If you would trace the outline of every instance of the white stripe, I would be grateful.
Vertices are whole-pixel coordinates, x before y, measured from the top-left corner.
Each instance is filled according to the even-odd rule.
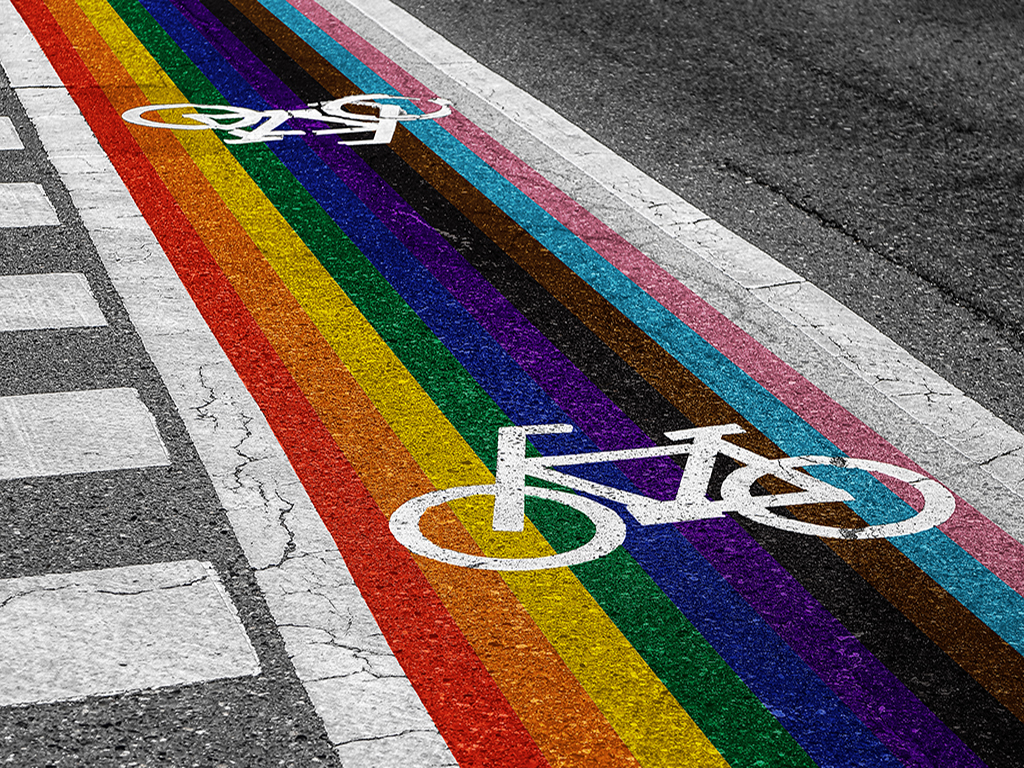
[[[4,116],[0,116],[0,150],[22,150],[24,147],[10,117]]]
[[[1019,538],[1024,535],[1020,510],[1024,497],[1024,436],[927,367],[852,311],[761,250],[753,246],[629,163],[541,102],[482,65],[389,0],[317,0],[384,53],[444,96],[456,99],[460,111],[577,200],[726,316],[935,476],[944,479],[980,511]],[[545,145],[541,149],[523,139],[523,131]],[[625,203],[632,216],[620,215],[616,202]],[[638,227],[635,217],[641,217],[647,226]],[[851,370],[858,380],[851,385]]]
[[[170,462],[153,417],[134,389],[118,388],[1,397],[0,402],[0,479],[59,475],[168,465]]]
[[[237,614],[210,563],[186,561],[0,580],[0,706],[59,701],[259,674],[259,663]]]
[[[38,226],[51,226],[60,224],[57,214],[40,184],[29,182],[0,183],[0,228],[16,228]]]
[[[1002,484],[1001,492],[1024,479],[1023,438],[973,402],[971,416],[963,419],[944,404],[921,403],[918,411],[884,389],[869,367],[899,358],[905,385],[924,389],[934,374],[864,322],[872,349],[847,349],[849,342],[827,330],[824,340],[809,329],[832,328],[831,319],[850,313],[793,272],[727,230],[522,91],[486,69],[387,0],[327,0],[322,4],[438,91],[439,72],[480,100],[470,117],[541,170],[540,153],[521,140],[523,130],[546,145],[576,176],[565,175],[573,186],[581,177],[616,198],[675,247],[663,264],[672,271],[703,259],[695,272],[713,288],[706,297],[768,347],[797,352],[805,357],[787,359],[834,397],[863,418],[926,467],[934,468],[975,419],[986,435],[1007,435],[1001,456],[978,471]],[[164,258],[120,185],[110,187],[110,201],[126,199],[105,211],[88,186],[116,181],[64,92],[50,88],[19,92],[84,216],[133,318],[168,384],[221,494],[244,547],[257,568],[277,621],[291,623],[292,612],[317,614],[301,605],[310,573],[299,575],[295,564],[301,560],[319,585],[315,601],[326,609],[333,591],[355,590],[338,559],[334,578],[323,564],[336,555],[318,524],[306,516],[308,501],[266,429],[265,422],[197,318],[174,277],[165,275]],[[333,667],[320,659],[329,638],[339,639],[339,633],[304,625],[305,629],[282,628],[300,675],[324,716],[333,739],[348,727],[360,732],[359,717],[343,718],[347,706],[371,713],[374,695],[351,683],[339,687],[341,699],[322,694],[316,676]],[[879,406],[820,365],[824,349],[830,364],[848,366],[899,409],[900,416],[877,419]],[[216,428],[234,436],[245,435],[246,419],[251,432],[241,464],[246,485],[234,489],[225,480],[231,454],[218,454]],[[284,509],[288,524],[304,521],[309,525],[294,535],[299,547],[326,547],[316,559],[287,557],[288,530],[275,519],[275,511]],[[50,80],[34,53],[28,57],[35,69],[18,75],[21,82]],[[978,482],[979,493],[968,499],[980,508],[990,507],[991,487]],[[165,282],[159,292],[142,287],[139,268]],[[199,362],[176,359],[170,344],[196,351]],[[250,492],[256,513],[246,519],[241,498]],[[255,474],[258,465],[273,465],[270,482]],[[797,284],[803,293],[794,298],[781,289]],[[922,450],[907,450],[908,434],[919,441]],[[911,414],[932,429],[925,437]],[[98,170],[93,172],[80,156],[85,151]],[[131,211],[111,225],[112,211]],[[154,310],[155,301],[165,301],[167,312]],[[818,345],[812,355],[807,352],[809,339]],[[936,449],[936,438],[951,441]],[[494,118],[495,107],[508,121]],[[388,695],[382,684],[375,695]]]
[[[91,291],[84,275],[80,273],[38,274],[0,276],[0,331],[12,331],[103,326],[106,321]]]
[[[0,63],[4,70],[11,88],[19,88],[28,86],[45,87],[63,87],[63,84],[23,20],[8,0],[0,8]]]
[[[9,0],[0,0],[0,58],[13,83],[45,86],[17,88],[18,95],[80,213],[130,317],[171,394],[260,585],[298,673],[346,765],[401,768],[457,765],[395,658],[353,580],[337,548],[260,411],[197,310],[113,167]]]

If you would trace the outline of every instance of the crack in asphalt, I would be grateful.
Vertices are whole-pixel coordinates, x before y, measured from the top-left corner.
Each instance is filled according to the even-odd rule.
[[[141,588],[132,590],[128,589],[90,588],[88,584],[77,581],[53,587],[42,587],[17,591],[0,601],[0,611],[11,603],[18,599],[42,593],[52,593],[84,588],[91,594],[105,594],[121,596],[139,595],[154,592],[191,587],[209,580],[210,574],[204,574],[203,576],[184,582]]]
[[[243,446],[256,434],[251,427],[254,417],[240,412],[242,435],[232,448],[240,459],[234,466],[231,473],[235,489],[242,489],[248,486],[242,473],[250,466],[258,461],[260,457],[248,454]],[[287,523],[287,517],[295,508],[295,502],[286,499],[274,488],[273,495],[282,506],[277,511],[277,522],[279,527],[285,531],[287,538],[281,556],[276,563],[264,567],[259,570],[282,566],[293,555],[296,549],[295,534]],[[210,407],[219,402],[219,398],[213,386],[208,382],[204,365],[198,368],[199,382],[205,397],[205,402],[193,407],[199,418],[212,423],[215,430],[221,427],[220,420]],[[260,477],[250,475],[249,479],[254,483],[264,511],[271,512],[277,504],[268,492],[267,485]]]
[[[967,298],[960,296],[954,288],[936,279],[912,263],[904,263],[891,256],[886,249],[872,245],[857,235],[856,230],[826,215],[816,207],[797,200],[782,186],[765,178],[762,174],[744,167],[740,162],[729,157],[721,161],[724,168],[783,198],[791,206],[814,219],[823,227],[837,232],[857,246],[910,273],[934,289],[939,295],[952,304],[968,311],[978,320],[988,324],[1007,337],[1016,348],[1024,349],[1024,324],[997,315]]]
[[[354,739],[334,742],[335,746],[364,742],[376,742],[400,737],[416,733],[433,733],[426,729],[417,729],[407,729],[397,733],[378,736],[362,737]]]

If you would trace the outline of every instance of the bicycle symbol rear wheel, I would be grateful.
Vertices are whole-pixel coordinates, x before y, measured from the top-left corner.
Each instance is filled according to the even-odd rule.
[[[188,103],[175,103],[173,104],[145,105],[126,110],[122,116],[125,121],[140,126],[189,131],[214,130],[233,130],[250,127],[260,122],[266,115],[262,112],[248,108],[223,105],[207,105]],[[162,111],[179,111],[184,109],[207,110],[206,112],[194,112],[180,115],[178,119],[188,119],[187,123],[155,120],[146,116],[150,113],[158,113]]]
[[[612,552],[625,541],[626,527],[619,515],[609,508],[588,498],[565,492],[536,487],[525,487],[526,495],[551,500],[574,508],[589,518],[595,527],[594,537],[581,546],[563,553],[533,558],[504,558],[475,555],[441,547],[425,537],[420,528],[420,522],[427,509],[458,499],[474,496],[496,496],[497,484],[458,487],[430,492],[405,502],[390,518],[390,529],[395,538],[412,552],[444,563],[469,568],[505,571],[529,571],[570,566],[597,559]]]

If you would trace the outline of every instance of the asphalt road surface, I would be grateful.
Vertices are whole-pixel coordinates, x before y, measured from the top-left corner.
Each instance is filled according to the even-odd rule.
[[[399,5],[484,64],[533,95],[702,210],[837,298],[917,357],[1019,430],[1024,424],[1024,8],[1014,1],[960,3],[949,0],[855,0],[848,2],[727,0],[711,3],[676,0],[516,0],[396,0]]]
[[[0,0],[0,764],[34,766],[494,766],[915,766],[1019,766],[1024,710],[1024,438],[881,336],[876,327],[1018,430],[1024,426],[1020,144],[1023,14],[1013,6],[874,3],[399,2],[437,34],[384,0]],[[576,132],[556,111],[611,148]]]

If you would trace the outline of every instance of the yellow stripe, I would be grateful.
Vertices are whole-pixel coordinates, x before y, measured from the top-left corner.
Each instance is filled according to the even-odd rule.
[[[252,180],[217,138],[205,132],[174,132],[180,142],[244,228],[433,483],[439,488],[493,482],[493,476]],[[569,569],[520,574],[504,574],[507,583],[643,766],[725,766],[725,761]],[[81,6],[152,104],[186,101],[122,21],[102,0],[78,0]],[[489,530],[489,511],[470,501],[462,505],[465,524],[486,554],[535,556],[553,552],[533,526],[513,544]]]

